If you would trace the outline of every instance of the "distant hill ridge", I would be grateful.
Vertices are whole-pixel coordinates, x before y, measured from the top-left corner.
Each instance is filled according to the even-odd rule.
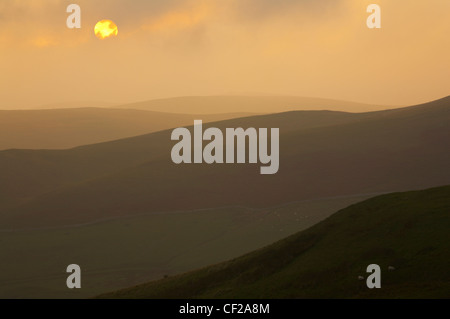
[[[379,105],[336,100],[330,99],[293,96],[279,96],[275,95],[269,96],[224,95],[216,96],[190,96],[160,99],[156,99],[148,101],[126,104],[117,107],[122,108],[148,110],[175,113],[184,113],[209,114],[235,112],[264,113],[276,113],[300,110],[323,110],[353,112],[365,112],[389,109],[394,108],[391,106]]]
[[[82,223],[105,218],[153,212],[196,209],[234,205],[257,207],[273,206],[287,202],[336,196],[397,191],[426,188],[450,183],[448,139],[450,135],[450,97],[423,105],[394,110],[357,114],[323,111],[302,111],[234,119],[208,124],[219,128],[234,127],[280,127],[280,172],[270,177],[258,175],[258,167],[251,165],[174,165],[170,158],[171,143],[169,130],[131,138],[59,151],[12,150],[0,152],[1,179],[0,184],[0,228],[17,227],[41,227]]]
[[[66,149],[89,144],[93,144],[146,134],[192,123],[197,118],[201,117],[206,122],[215,121],[252,115],[247,113],[235,113],[206,115],[184,114],[172,114],[160,112],[129,109],[85,108],[66,109],[21,110],[11,111],[0,110],[0,150],[11,149]]]
[[[44,105],[42,109],[0,110],[0,150],[11,149],[63,149],[109,141],[146,134],[184,125],[189,125],[195,119],[201,118],[205,122],[209,122],[268,113],[277,113],[295,110],[325,110],[363,112],[390,108],[385,106],[376,106],[367,104],[324,99],[281,96],[192,96],[174,98],[158,99],[142,102],[121,105],[103,102],[79,102]]]

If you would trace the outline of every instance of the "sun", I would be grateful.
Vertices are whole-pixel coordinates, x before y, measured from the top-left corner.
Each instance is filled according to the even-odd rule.
[[[94,31],[96,36],[100,39],[105,39],[110,37],[114,37],[118,35],[118,28],[116,24],[113,21],[109,20],[100,20],[95,26]]]

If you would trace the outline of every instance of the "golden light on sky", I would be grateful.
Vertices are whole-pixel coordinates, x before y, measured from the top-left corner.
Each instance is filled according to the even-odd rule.
[[[118,28],[116,24],[110,20],[103,20],[98,22],[95,26],[94,31],[96,36],[100,39],[105,39],[111,37],[117,36],[118,34]]]
[[[75,0],[81,9],[81,29],[70,29],[66,25],[68,0],[0,0],[0,109],[29,107],[62,102],[85,101],[99,101],[122,103],[177,96],[238,95],[282,95],[326,98],[389,105],[408,105],[433,100],[450,94],[450,39],[450,0],[279,0],[133,0],[132,6],[128,0]],[[367,28],[367,6],[373,3],[380,4],[382,28],[374,31]],[[91,35],[94,27],[104,16],[116,23],[100,21],[95,34],[101,38],[114,36],[117,41],[99,41]]]

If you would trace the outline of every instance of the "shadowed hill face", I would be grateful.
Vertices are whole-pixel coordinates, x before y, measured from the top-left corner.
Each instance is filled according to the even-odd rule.
[[[78,108],[76,109],[36,110],[10,111],[0,111],[0,150],[9,149],[64,149],[84,145],[97,143],[146,134],[184,125],[190,125],[199,115],[174,114],[137,110],[86,108]],[[233,114],[202,115],[205,122],[222,120],[249,115],[244,113]]]
[[[36,151],[26,150],[12,150],[0,152],[0,167],[4,168],[0,185],[0,203],[14,202],[15,199],[29,199],[36,195],[86,180],[90,180],[154,161],[161,158],[171,163],[171,159],[167,157],[173,144],[170,138],[170,130],[156,133],[94,145],[84,146],[68,150],[40,150]],[[353,114],[337,112],[296,112],[298,113],[279,114],[236,119],[230,122],[226,121],[221,124],[222,127],[244,126],[268,127],[272,124],[283,125],[283,132],[340,124],[372,116],[371,114]]]
[[[450,186],[422,191],[390,194],[378,197],[350,206],[311,228],[258,251],[230,261],[186,274],[100,296],[102,298],[321,298],[450,298],[450,250],[448,249],[450,220]],[[382,270],[382,288],[370,290],[366,286],[365,281],[359,281],[358,276],[367,277],[366,268],[370,264],[379,264]],[[393,266],[395,270],[389,271],[388,266]]]
[[[1,222],[3,228],[14,227],[40,227],[81,223],[104,218],[144,213],[236,205],[262,207],[293,201],[355,194],[374,193],[423,188],[450,183],[448,138],[450,134],[450,98],[425,105],[398,110],[360,114],[320,112],[297,112],[237,119],[214,123],[214,127],[280,127],[280,171],[277,175],[265,176],[259,175],[259,165],[174,165],[169,157],[172,144],[169,130],[139,137],[64,151],[10,151],[0,153],[0,166],[6,168],[0,186],[3,206]]]

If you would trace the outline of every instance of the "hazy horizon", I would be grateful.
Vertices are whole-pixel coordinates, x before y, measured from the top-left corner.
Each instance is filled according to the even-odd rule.
[[[396,1],[378,0],[382,13],[382,28],[375,30],[366,27],[367,6],[374,1],[330,0],[321,1],[303,0],[287,0],[281,3],[264,0],[234,0],[223,3],[211,0],[135,1],[131,4],[123,0],[75,1],[82,9],[82,28],[77,30],[66,28],[66,0],[18,0],[0,2],[0,66],[3,71],[0,77],[0,109],[35,108],[40,105],[81,101],[104,101],[118,105],[169,97],[228,95],[232,92],[262,92],[253,94],[311,97],[375,104],[397,106],[414,105],[449,96],[448,77],[450,70],[450,42],[448,38],[450,23],[447,18],[450,2],[445,0],[434,0],[420,3],[403,0]],[[112,19],[117,25],[120,31],[115,39],[97,40],[93,31],[95,23],[102,19]]]
[[[266,97],[295,98],[316,100],[327,100],[341,102],[345,102],[363,105],[370,105],[379,106],[379,109],[375,110],[369,110],[369,112],[399,108],[424,104],[448,97],[449,95],[440,96],[430,100],[428,99],[419,100],[412,104],[383,104],[371,103],[366,101],[344,100],[329,98],[290,95],[272,94],[244,94],[235,93],[231,94],[203,95],[205,96],[195,95],[175,96],[150,98],[145,100],[132,100],[124,102],[120,101],[106,101],[86,100],[60,101],[44,104],[34,104],[12,107],[8,108],[0,103],[0,111],[11,111],[18,110],[22,111],[64,109],[95,108],[121,108],[125,106],[131,106],[137,104],[156,101],[170,100],[188,98],[222,97],[239,97],[262,98]],[[217,113],[222,114],[230,113],[225,110],[222,112]],[[307,109],[299,108],[299,110],[315,110],[313,109]],[[344,111],[353,112],[350,110],[342,110]],[[280,110],[280,112],[285,112],[285,110]],[[173,112],[166,112],[169,113],[175,113]],[[177,113],[183,113],[181,112],[174,112]]]
[[[359,104],[378,105],[382,107],[391,108],[410,106],[412,105],[405,104],[389,105],[372,103],[364,101],[340,100],[340,99],[291,95],[254,93],[255,94],[237,93],[231,94],[196,95],[174,96],[162,97],[156,97],[143,100],[117,101],[113,101],[103,100],[99,101],[95,100],[71,100],[73,101],[65,100],[42,104],[41,103],[35,104],[29,104],[12,108],[10,108],[0,103],[0,110],[8,111],[19,110],[46,110],[72,108],[113,108],[137,104],[154,101],[165,100],[189,98],[220,97],[255,97],[259,98],[270,97],[280,97],[282,98],[287,97],[309,99],[319,99]],[[420,104],[434,101],[445,97],[443,96],[438,98],[430,100],[425,100],[417,104]],[[225,109],[223,113],[226,113]]]

